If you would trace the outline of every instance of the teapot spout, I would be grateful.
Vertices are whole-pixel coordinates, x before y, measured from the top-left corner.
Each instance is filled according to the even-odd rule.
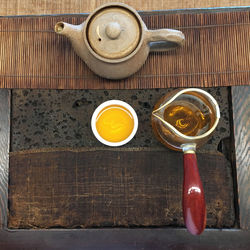
[[[79,25],[74,25],[63,22],[57,22],[55,26],[55,32],[61,35],[65,35],[67,37],[71,40],[73,39],[74,40],[80,36],[83,30],[83,23]]]
[[[76,52],[80,52],[80,55],[84,46],[84,42],[83,33],[84,23],[83,23],[79,25],[74,25],[63,22],[59,22],[55,25],[54,29],[56,33],[68,37],[72,44],[72,45],[76,51]]]

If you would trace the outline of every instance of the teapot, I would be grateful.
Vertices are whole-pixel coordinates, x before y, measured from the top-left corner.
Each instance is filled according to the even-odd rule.
[[[158,140],[163,144],[169,148],[178,151],[184,152],[183,161],[184,174],[183,181],[183,185],[182,202],[184,222],[189,232],[194,235],[198,235],[202,233],[206,225],[206,209],[204,193],[202,183],[199,174],[195,152],[197,148],[203,145],[209,138],[219,122],[220,116],[219,106],[215,99],[207,92],[201,89],[195,88],[186,88],[188,89],[175,90],[162,97],[155,105],[151,118],[153,131]]]
[[[107,3],[96,9],[93,13],[89,15],[85,22],[79,25],[74,25],[63,22],[56,23],[55,30],[56,34],[64,35],[69,38],[76,53],[83,59],[90,69],[98,75],[110,79],[120,79],[125,78],[133,74],[140,69],[146,60],[150,51],[167,51],[182,45],[185,39],[184,34],[180,31],[172,29],[168,29],[148,30],[145,24],[139,15],[134,9],[127,5],[122,3]]]

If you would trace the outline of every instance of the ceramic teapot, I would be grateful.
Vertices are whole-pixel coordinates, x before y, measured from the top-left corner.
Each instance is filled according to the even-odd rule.
[[[89,15],[85,22],[79,25],[74,25],[63,22],[58,22],[55,26],[55,32],[59,34],[64,35],[69,38],[75,51],[85,62],[92,71],[105,78],[112,79],[120,79],[128,77],[140,69],[146,60],[150,51],[166,51],[182,45],[185,39],[184,35],[181,31],[169,29],[148,30],[138,13],[128,5],[120,3],[108,3],[97,8],[93,13]]]

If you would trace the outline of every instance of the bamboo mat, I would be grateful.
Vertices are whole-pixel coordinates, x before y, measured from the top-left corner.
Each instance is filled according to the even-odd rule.
[[[142,13],[143,19],[150,30],[164,27],[182,30],[186,37],[186,42],[184,46],[177,50],[165,53],[151,53],[142,69],[132,76],[124,80],[116,81],[107,80],[94,75],[74,52],[67,38],[55,34],[53,30],[55,23],[62,20],[74,24],[79,24],[85,20],[87,16],[81,15],[26,17],[0,17],[0,88],[47,88],[70,89],[121,89],[183,87],[191,86],[198,87],[241,85],[249,85],[250,81],[250,11],[245,11],[228,12],[192,13],[163,14],[155,12],[151,15]]]

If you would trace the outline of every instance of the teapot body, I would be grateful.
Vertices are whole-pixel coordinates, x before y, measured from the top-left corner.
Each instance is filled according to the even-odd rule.
[[[130,58],[129,59],[118,62],[112,63],[114,62],[107,62],[99,59],[94,56],[88,51],[83,52],[82,55],[79,52],[78,54],[84,61],[93,72],[98,75],[107,79],[121,79],[126,78],[137,72],[142,66],[145,62],[147,58],[149,53],[149,49],[148,46],[143,47],[145,48],[140,48],[136,54]]]
[[[107,79],[121,79],[126,78],[138,71],[142,66],[145,62],[147,58],[150,51],[150,47],[148,45],[146,37],[147,29],[145,24],[143,22],[142,29],[143,27],[142,35],[140,43],[134,51],[127,56],[122,58],[116,59],[110,59],[99,56],[89,45],[86,34],[87,33],[86,28],[88,27],[84,24],[83,33],[84,41],[81,46],[76,45],[72,44],[76,53],[80,56],[91,70],[96,74]]]

